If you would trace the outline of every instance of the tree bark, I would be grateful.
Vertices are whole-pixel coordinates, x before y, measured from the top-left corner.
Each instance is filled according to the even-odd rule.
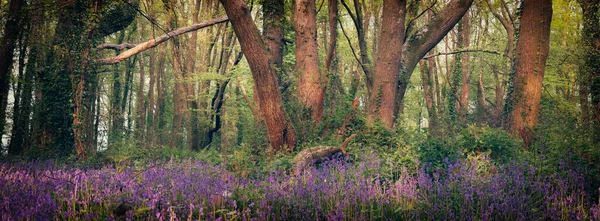
[[[263,38],[264,42],[274,61],[275,67],[281,70],[283,63],[284,28],[285,18],[284,0],[265,0],[263,3]],[[279,74],[278,77],[282,77]]]
[[[335,51],[337,42],[337,28],[338,6],[338,0],[328,0],[328,6],[329,12],[328,10],[329,26],[329,44],[327,47],[327,52],[324,65],[323,72],[323,76],[327,76],[327,73],[330,69],[335,55]]]
[[[470,62],[470,58],[469,53],[462,53],[462,79],[461,86],[460,103],[460,107],[459,111],[461,123],[465,123],[467,112],[468,114],[469,102],[470,78],[471,73]],[[468,11],[463,17],[461,21],[462,23],[462,29],[459,33],[462,38],[462,48],[470,48],[470,21]]]
[[[425,56],[433,47],[435,47],[458,22],[468,10],[474,0],[453,0],[445,6],[442,12],[435,14],[421,30],[416,31],[414,35],[407,37],[404,43],[404,49],[405,53],[402,57],[403,70],[399,78],[398,90],[396,98],[396,109],[394,112],[395,117],[398,114],[400,105],[403,101],[409,82],[411,76],[419,60]]]
[[[428,122],[428,130],[429,134],[436,134],[438,117],[437,114],[436,106],[434,98],[434,89],[433,91],[434,84],[432,78],[432,73],[431,75],[432,69],[428,66],[429,61],[421,61],[420,67],[422,78],[421,77],[426,106],[429,117]]]
[[[311,109],[312,118],[317,124],[320,123],[323,115],[324,107],[325,83],[326,80],[319,70],[319,64],[317,36],[315,0],[296,0],[294,10],[294,20],[296,36],[296,71],[298,75],[298,98],[300,103]]]
[[[404,28],[406,12],[406,1],[402,0],[385,0],[383,3],[383,14],[382,29],[379,42],[377,60],[375,66],[374,84],[369,99],[369,109],[367,117],[369,122],[380,120],[385,128],[392,129],[396,118],[394,111],[397,109],[395,99],[398,87],[398,75],[401,69],[402,49],[404,37]]]
[[[509,130],[512,134],[521,136],[527,146],[531,144],[533,133],[533,129],[537,124],[545,66],[549,51],[549,44],[550,26],[552,15],[552,0],[524,0],[522,6],[522,15],[519,36],[517,42],[515,62],[515,71],[512,82],[513,87],[510,91],[509,99],[505,108],[509,114]]]
[[[146,105],[144,101],[144,96],[145,96],[144,92],[145,82],[145,67],[143,56],[142,54],[139,58],[139,74],[140,78],[139,79],[136,103],[137,107],[136,120],[136,129],[137,139],[144,140],[145,133]]]
[[[278,86],[277,73],[273,66],[274,62],[262,41],[261,37],[258,30],[251,17],[251,12],[242,0],[221,0],[227,14],[231,22],[243,52],[244,52],[252,73],[260,102],[260,108],[264,115],[268,136],[273,150],[273,154],[279,152],[289,152],[293,148],[296,137],[293,129],[285,117],[283,102]]]

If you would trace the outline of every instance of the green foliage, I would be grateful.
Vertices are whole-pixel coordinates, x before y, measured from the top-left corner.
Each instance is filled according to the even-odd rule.
[[[492,128],[488,126],[478,127],[472,125],[462,130],[462,138],[459,145],[465,153],[476,153],[489,152],[492,160],[496,162],[504,163],[508,163],[516,158],[520,148],[521,148],[521,144],[505,131],[500,129]]]
[[[419,159],[425,166],[433,168],[440,168],[448,164],[447,162],[451,162],[456,160],[461,157],[461,153],[459,153],[459,149],[455,142],[435,136],[431,136],[424,141],[416,145],[416,149],[417,155]]]
[[[478,127],[472,125],[464,129],[461,133],[451,137],[443,137],[431,136],[422,142],[416,144],[416,151],[420,161],[434,168],[438,168],[441,166],[446,165],[448,161],[452,162],[458,159],[462,159],[471,156],[489,155],[493,163],[509,163],[515,160],[519,160],[522,153],[521,149],[523,148],[520,142],[501,129],[492,128],[488,126]]]

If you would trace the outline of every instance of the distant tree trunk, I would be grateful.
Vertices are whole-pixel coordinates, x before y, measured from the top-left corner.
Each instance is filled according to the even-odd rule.
[[[329,44],[327,47],[327,52],[324,65],[323,72],[322,76],[327,76],[327,73],[330,69],[335,55],[335,51],[337,42],[337,27],[338,5],[338,0],[328,0],[328,4],[329,32]]]
[[[382,26],[375,69],[373,88],[369,97],[368,121],[372,122],[379,119],[388,130],[393,127],[396,117],[394,113],[396,106],[395,97],[397,93],[398,85],[398,76],[401,69],[402,50],[404,37],[404,28],[406,12],[406,1],[402,0],[384,0],[383,5],[383,17]]]
[[[188,110],[190,117],[190,121],[188,125],[188,136],[187,145],[193,149],[194,147],[198,146],[199,138],[198,138],[200,122],[199,117],[198,108],[199,110],[198,100],[194,97],[197,93],[195,88],[196,82],[191,79],[196,71],[197,53],[198,32],[192,32],[187,60],[187,65],[188,81],[187,88]],[[195,3],[194,9],[192,13],[192,21],[194,24],[198,23],[198,19],[199,13],[201,6],[201,1],[197,0]]]
[[[155,91],[156,85],[158,81],[156,80],[158,76],[155,71],[155,50],[151,49],[149,57],[149,75],[150,79],[149,81],[148,98],[149,102],[148,103],[146,125],[147,125],[146,134],[146,148],[152,147],[154,142],[154,138],[156,135],[156,130],[155,124],[156,126],[155,115],[156,110],[155,101]]]
[[[113,76],[112,95],[110,109],[111,125],[110,129],[109,144],[120,139],[124,129],[124,123],[123,110],[121,109],[122,97],[122,84],[123,78],[118,67],[122,64],[114,64]],[[117,39],[117,43],[120,44],[124,42],[125,36],[125,31],[121,31]],[[115,49],[115,54],[118,55],[119,51]]]
[[[482,68],[479,72],[478,78],[477,97],[477,107],[476,112],[478,116],[477,119],[480,124],[484,122],[484,119],[489,116],[488,109],[486,104],[485,95],[485,90],[484,86],[483,77],[484,70]]]
[[[552,15],[552,0],[524,0],[522,4],[522,14],[520,30],[517,42],[515,62],[515,71],[512,82],[513,87],[510,91],[509,98],[505,108],[508,114],[509,131],[513,134],[521,136],[527,146],[531,144],[533,129],[536,125],[538,120],[543,78],[546,61],[549,51],[549,44],[550,26]]]
[[[296,0],[294,10],[294,20],[296,36],[296,71],[299,77],[298,82],[298,98],[301,103],[312,110],[312,118],[316,123],[320,123],[323,115],[324,107],[325,83],[326,79],[319,70],[319,63],[317,38],[315,0]]]
[[[470,58],[469,53],[462,53],[462,77],[460,99],[460,107],[459,111],[461,123],[464,123],[466,116],[468,112],[469,104],[470,77],[471,73],[470,62]],[[469,13],[466,13],[463,17],[461,21],[462,25],[462,30],[458,32],[462,39],[462,45],[461,45],[463,49],[468,49],[470,46],[470,24]]]
[[[159,47],[158,54],[158,60],[156,76],[155,75],[156,80],[157,100],[156,105],[156,109],[154,113],[154,124],[152,129],[154,136],[154,142],[151,142],[155,145],[161,145],[166,144],[166,137],[164,137],[163,130],[166,125],[164,113],[165,113],[165,82],[166,50],[167,48],[165,44],[164,44]]]
[[[11,72],[11,68],[13,65],[13,54],[16,42],[19,36],[19,32],[23,29],[22,24],[23,19],[21,17],[22,12],[21,8],[25,2],[24,0],[10,0],[7,18],[2,34],[2,39],[0,39],[0,112],[0,145],[1,143],[1,138],[4,133],[6,115],[6,111],[8,100],[9,87]]]
[[[172,63],[175,76],[175,84],[173,89],[173,93],[174,111],[172,128],[170,138],[170,147],[173,148],[180,146],[184,136],[183,130],[186,117],[187,106],[185,86],[183,82],[182,82],[184,78],[182,73],[181,60],[179,49],[179,47],[173,43],[172,52],[173,52],[172,59],[173,63]]]
[[[27,44],[23,43],[28,40],[24,38],[23,33],[19,36],[18,43],[19,47],[18,72],[19,79],[17,88],[14,94],[13,119],[13,123],[10,142],[8,149],[8,153],[12,155],[17,155],[22,153],[25,148],[23,147],[25,142],[24,138],[28,136],[29,128],[29,118],[31,102],[32,83],[33,77],[33,71],[25,72],[25,61],[27,48]]]
[[[429,66],[427,61],[422,61],[420,67],[421,73],[421,77],[423,89],[426,106],[429,117],[428,122],[428,130],[429,134],[436,134],[438,117],[437,114],[436,106],[434,98],[434,83],[432,79],[432,73],[431,75],[432,70]]]
[[[360,57],[359,64],[365,75],[365,84],[367,88],[367,93],[370,94],[372,90],[373,85],[373,81],[374,75],[371,60],[368,55],[367,39],[364,20],[363,18],[362,5],[359,0],[354,0],[355,13],[353,13],[349,6],[345,2],[344,0],[340,0],[342,4],[352,19],[356,29],[360,53]]]
[[[500,4],[499,10],[492,4],[491,0],[486,0],[486,2],[490,11],[494,16],[501,24],[504,28],[507,34],[507,41],[505,49],[504,57],[510,61],[507,63],[513,63],[515,54],[514,55],[516,40],[516,36],[514,16],[515,18],[516,16],[515,12],[508,11],[507,3],[503,0],[499,0]],[[493,114],[494,121],[496,126],[500,126],[504,103],[505,98],[504,98],[507,82],[505,77],[499,75],[500,71],[509,72],[512,67],[508,67],[506,68],[502,68],[499,70],[494,70],[495,86],[495,111]],[[485,28],[486,32],[488,28],[487,22]]]
[[[268,136],[274,153],[281,152],[289,152],[293,147],[296,139],[294,130],[288,122],[285,116],[282,98],[278,88],[277,73],[273,67],[274,62],[262,41],[261,37],[258,30],[251,17],[251,12],[242,0],[221,0],[222,3],[231,22],[242,49],[250,67],[252,73],[260,102],[260,108],[265,120]]]
[[[136,99],[136,103],[137,107],[136,112],[136,119],[135,123],[136,127],[136,138],[142,140],[144,139],[145,131],[145,120],[146,106],[144,101],[145,93],[144,95],[145,77],[145,65],[143,59],[143,55],[140,55],[139,60],[139,73],[140,77],[138,85],[138,90],[136,94],[137,98]]]
[[[145,85],[145,71],[144,54],[140,55],[138,60],[139,62],[139,78],[138,89],[136,95],[137,96],[136,101],[136,114],[135,118],[136,138],[140,141],[144,141],[145,132],[146,106],[144,97],[145,97],[144,89]],[[141,34],[145,33],[145,25],[140,23]]]

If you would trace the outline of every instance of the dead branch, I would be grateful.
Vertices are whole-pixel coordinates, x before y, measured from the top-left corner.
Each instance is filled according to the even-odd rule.
[[[475,52],[488,53],[492,54],[501,55],[499,52],[487,50],[469,49],[465,50],[462,50],[450,52],[440,52],[435,54],[427,55],[429,56],[425,56],[421,59],[427,59],[443,55],[450,55],[462,53],[468,53]]]
[[[128,49],[136,47],[138,44],[125,43],[121,44],[110,44],[106,43],[108,44],[102,44],[97,46],[96,49],[100,50],[105,49],[122,50],[126,48]]]
[[[106,65],[118,63],[132,56],[154,47],[176,36],[186,33],[194,31],[217,24],[225,22],[229,20],[227,16],[222,16],[217,18],[216,18],[199,23],[186,27],[175,30],[151,40],[138,44],[134,47],[121,53],[115,57],[105,58],[100,59],[96,60],[96,64]]]

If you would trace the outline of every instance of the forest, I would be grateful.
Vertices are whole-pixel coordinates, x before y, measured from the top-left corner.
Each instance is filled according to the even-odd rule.
[[[0,220],[512,220],[600,220],[600,0],[126,0],[0,0]]]

